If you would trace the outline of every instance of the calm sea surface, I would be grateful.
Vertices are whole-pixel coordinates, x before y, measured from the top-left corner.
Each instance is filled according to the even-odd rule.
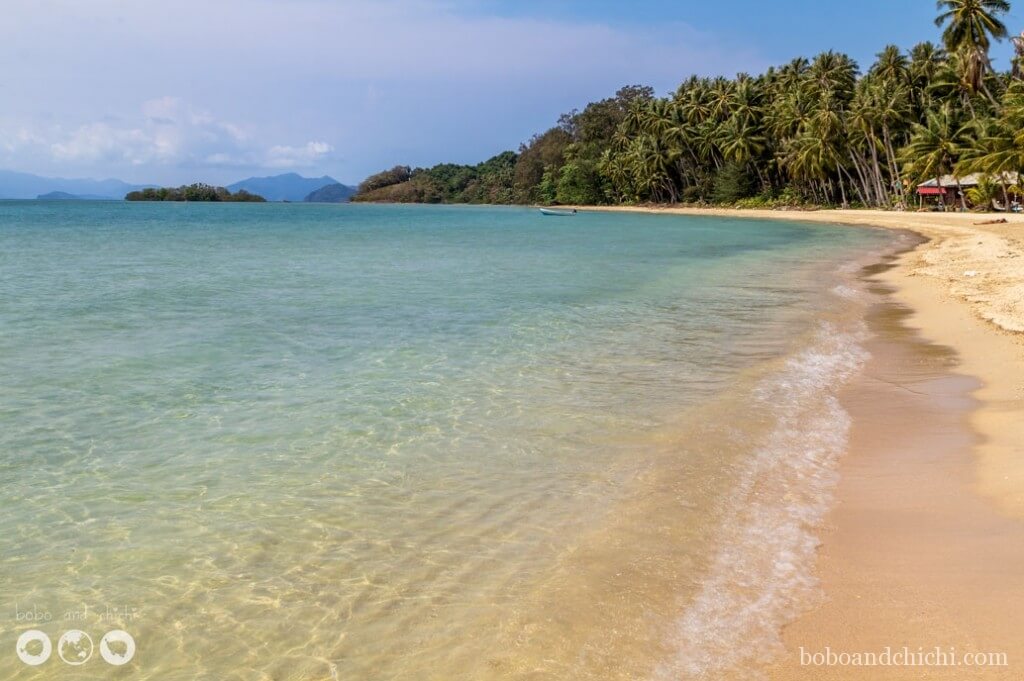
[[[604,213],[552,219],[520,208],[0,202],[0,679],[555,679],[716,678],[763,663],[778,649],[777,629],[812,596],[813,528],[826,508],[847,423],[833,393],[864,361],[853,262],[889,247],[894,237],[880,232],[771,222]],[[51,659],[33,668],[17,656],[19,635],[33,628],[53,640]],[[117,668],[128,652],[123,641],[99,642],[113,628],[132,634],[135,657]],[[44,654],[39,639],[24,654]]]

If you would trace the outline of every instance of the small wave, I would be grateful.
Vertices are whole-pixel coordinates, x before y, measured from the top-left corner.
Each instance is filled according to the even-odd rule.
[[[673,655],[656,669],[655,679],[714,679],[726,671],[759,679],[758,665],[769,662],[783,650],[779,629],[797,615],[819,593],[813,567],[818,540],[815,533],[830,508],[837,477],[837,462],[847,443],[850,419],[837,398],[837,389],[863,367],[868,355],[859,343],[867,336],[863,325],[846,332],[829,323],[822,323],[809,347],[789,359],[782,370],[755,387],[753,408],[772,414],[774,426],[745,461],[735,491],[727,503],[725,519],[708,576],[671,631]]]
[[[856,288],[847,284],[838,284],[831,289],[831,293],[846,300],[858,300],[861,296],[861,292]]]

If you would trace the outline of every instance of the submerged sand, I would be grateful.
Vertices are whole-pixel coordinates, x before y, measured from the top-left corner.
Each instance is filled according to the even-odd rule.
[[[873,289],[882,299],[870,312],[872,358],[862,377],[845,390],[842,401],[854,420],[849,450],[841,465],[838,503],[823,531],[818,570],[825,596],[823,604],[787,627],[784,636],[787,652],[768,672],[772,679],[1024,679],[1024,612],[1024,426],[1024,216],[826,210],[813,212],[666,208],[626,208],[622,210],[759,219],[774,219],[912,230],[927,241],[868,274]],[[939,649],[945,655],[920,666],[817,666],[800,657],[804,653],[881,653],[886,650],[924,653]],[[992,665],[965,667],[964,654],[995,653]],[[976,224],[1005,218],[1006,224]]]
[[[596,208],[596,209],[758,219],[771,219],[909,230],[924,236],[928,242],[901,257],[888,279],[895,287],[894,297],[914,311],[908,323],[921,331],[925,338],[954,347],[963,373],[977,377],[982,383],[973,394],[978,401],[969,422],[981,437],[974,448],[978,461],[972,473],[978,492],[990,498],[1005,514],[1024,519],[1024,215],[961,213],[909,213],[863,210],[790,211],[637,207]],[[1006,224],[978,224],[994,220],[1006,220]]]

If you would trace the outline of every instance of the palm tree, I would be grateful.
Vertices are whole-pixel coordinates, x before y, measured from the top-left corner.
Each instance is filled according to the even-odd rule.
[[[848,100],[852,97],[858,70],[856,62],[847,55],[829,51],[815,58],[809,70],[809,76],[813,85],[820,91],[830,90],[842,99]]]
[[[983,91],[994,106],[997,102],[986,87],[984,79],[986,73],[992,70],[988,55],[992,39],[999,41],[1005,38],[1009,32],[998,16],[1009,12],[1011,6],[1007,0],[938,0],[937,4],[940,14],[934,21],[939,28],[945,26],[943,40],[949,52],[962,54],[967,80],[974,92]]]
[[[974,143],[964,152],[961,162],[957,164],[957,173],[981,172],[998,178],[1006,192],[1006,179],[1010,173],[1021,173],[1024,169],[1024,83],[1017,82],[1012,85],[1004,97],[1002,110],[998,119],[988,119],[976,122],[977,130]]]
[[[725,159],[743,166],[754,160],[764,152],[768,141],[753,124],[746,121],[740,116],[735,115],[719,128],[720,147]]]
[[[875,94],[878,117],[881,127],[882,139],[891,174],[891,183],[899,196],[900,204],[905,207],[905,197],[894,144],[908,129],[911,111],[911,103],[909,89],[903,84],[888,82],[879,86]]]
[[[880,90],[876,77],[869,76],[859,82],[854,99],[851,103],[848,124],[853,134],[851,156],[862,185],[862,195],[866,198],[874,195],[876,202],[889,203],[879,156],[879,150],[882,145],[879,131],[882,126],[882,117],[879,94]]]
[[[929,41],[915,45],[910,52],[909,72],[911,88],[911,94],[916,111],[922,112],[931,107],[931,95],[929,91],[930,84],[934,81],[936,74],[942,67],[946,59],[945,51]]]
[[[997,198],[998,184],[988,176],[982,177],[977,185],[967,190],[966,195],[973,206],[978,207],[984,206],[987,210],[993,208]],[[1007,199],[1007,195],[1004,190],[1003,194],[1005,202]]]
[[[944,189],[942,182],[942,176],[951,174],[962,153],[970,147],[974,123],[962,124],[951,106],[947,103],[940,110],[929,112],[925,123],[915,123],[910,140],[903,153],[907,174],[918,181],[935,178],[940,192]],[[963,207],[966,206],[958,179],[956,183]],[[941,200],[945,203],[944,194]]]
[[[940,29],[946,24],[942,37],[947,49],[952,52],[965,48],[980,49],[987,53],[991,45],[991,39],[1001,40],[1007,36],[1007,29],[998,16],[1010,12],[1010,3],[1006,0],[938,0],[937,7],[941,12],[934,22]]]
[[[877,56],[876,63],[872,66],[870,73],[887,82],[897,82],[903,84],[907,83],[909,79],[909,63],[907,58],[897,46],[888,44]]]

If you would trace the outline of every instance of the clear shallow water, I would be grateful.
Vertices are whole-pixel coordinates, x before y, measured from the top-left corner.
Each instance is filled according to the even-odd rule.
[[[12,652],[19,633],[35,625],[54,639],[74,624],[97,640],[115,624],[136,637],[136,658],[119,670],[94,657],[74,672],[80,678],[223,679],[628,678],[712,674],[736,630],[771,647],[770,633],[735,621],[750,603],[729,598],[730,570],[739,565],[748,590],[771,585],[768,624],[784,616],[807,583],[806,529],[827,497],[831,461],[843,445],[844,420],[829,392],[858,365],[856,296],[841,288],[841,265],[892,240],[879,232],[763,222],[618,214],[549,218],[518,208],[0,202],[0,554],[0,650]],[[0,677],[61,678],[71,669],[56,657],[32,671],[10,652],[0,653]],[[744,499],[791,500],[774,521],[754,528]],[[765,547],[782,535],[788,573]],[[28,624],[27,610],[52,613],[52,621]],[[746,558],[771,554],[770,569]],[[757,498],[756,478],[774,490]]]

